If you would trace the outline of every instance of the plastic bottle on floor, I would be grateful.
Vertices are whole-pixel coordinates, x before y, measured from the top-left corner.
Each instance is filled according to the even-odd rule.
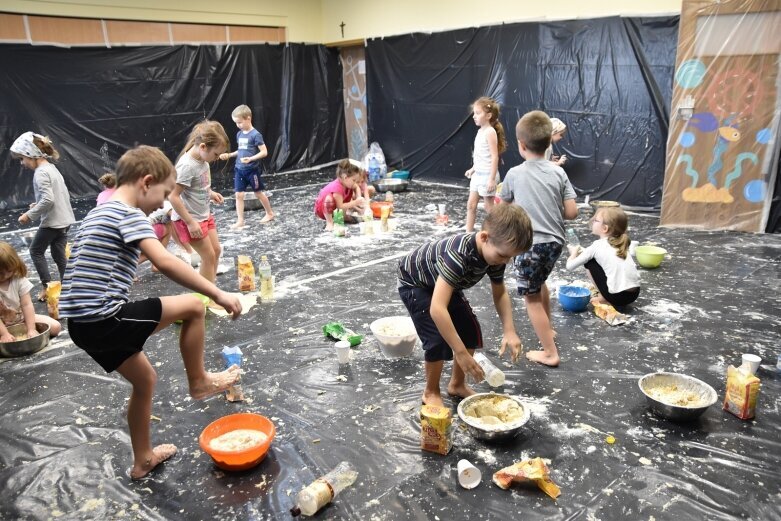
[[[312,516],[329,503],[343,490],[355,482],[358,475],[349,462],[343,461],[327,474],[321,478],[317,479],[311,484],[299,492],[297,496],[297,507],[291,511],[295,515],[302,514],[306,516]]]
[[[262,302],[269,302],[274,300],[274,287],[270,264],[266,255],[262,255],[259,265],[260,289],[260,297]]]
[[[491,387],[498,387],[504,384],[505,380],[505,376],[503,372],[494,365],[486,356],[479,352],[475,352],[473,356],[475,360],[482,369],[485,375],[485,379]]]

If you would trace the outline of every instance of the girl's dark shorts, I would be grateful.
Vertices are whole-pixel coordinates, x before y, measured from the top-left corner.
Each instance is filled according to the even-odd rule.
[[[67,322],[70,336],[74,343],[83,350],[108,372],[114,371],[126,360],[133,355],[141,351],[145,342],[159,324],[162,314],[162,306],[160,298],[151,298],[143,300],[131,302],[124,304],[115,315],[95,321],[83,321],[79,319],[69,318]]]
[[[412,319],[423,346],[425,361],[430,362],[453,360],[453,355],[452,349],[442,337],[430,314],[431,301],[433,290],[421,288],[403,286],[398,288],[400,296]],[[478,321],[468,301],[461,291],[455,291],[452,296],[448,307],[448,311],[458,334],[467,349],[483,348],[483,342],[481,329]]]

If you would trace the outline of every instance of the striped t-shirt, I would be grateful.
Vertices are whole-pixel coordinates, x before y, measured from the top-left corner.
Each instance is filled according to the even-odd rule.
[[[414,250],[400,260],[398,271],[399,285],[433,289],[439,276],[457,291],[469,288],[475,285],[487,274],[493,283],[503,283],[505,264],[489,266],[479,253],[477,248],[476,233],[465,233],[425,244]]]
[[[115,200],[104,203],[91,210],[83,221],[74,241],[63,282],[59,308],[61,318],[75,318],[85,322],[98,320],[112,316],[129,300],[129,292],[135,276],[140,252],[139,241],[148,238],[157,240],[152,227],[143,212],[139,209]]]

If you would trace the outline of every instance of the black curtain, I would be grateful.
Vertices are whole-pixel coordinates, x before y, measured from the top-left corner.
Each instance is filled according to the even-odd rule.
[[[74,198],[96,193],[99,188],[96,178],[112,168],[121,153],[138,143],[159,146],[174,161],[194,124],[205,117],[222,122],[233,147],[237,129],[230,116],[236,105],[247,104],[253,111],[253,125],[262,133],[270,154],[263,162],[267,172],[315,165],[347,156],[343,111],[342,72],[337,50],[318,45],[283,44],[236,46],[182,46],[118,48],[64,48],[17,45],[0,45],[0,176],[0,200],[3,206],[18,206],[33,200],[31,177],[9,153],[9,146],[20,133],[30,130],[50,136],[61,155],[58,165]],[[232,186],[232,168],[216,162],[212,181],[217,188]]]
[[[463,174],[471,164],[471,151],[476,129],[471,119],[470,103],[484,94],[495,98],[502,106],[501,120],[507,132],[509,150],[501,156],[500,175],[521,162],[514,131],[518,119],[529,110],[540,109],[564,121],[569,129],[555,151],[571,158],[565,168],[580,195],[591,194],[592,198],[617,200],[628,206],[659,207],[661,201],[670,103],[677,45],[678,17],[636,18],[609,18],[542,23],[509,24],[429,34],[419,33],[367,41],[368,128],[370,141],[379,141],[390,166],[410,170],[413,177],[467,184]]]

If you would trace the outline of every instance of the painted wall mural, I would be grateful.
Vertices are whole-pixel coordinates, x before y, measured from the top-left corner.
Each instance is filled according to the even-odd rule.
[[[779,96],[778,73],[780,56],[777,52],[761,54],[731,54],[729,42],[724,42],[720,48],[723,54],[712,56],[693,56],[695,38],[714,38],[718,36],[705,31],[696,32],[698,17],[709,15],[717,16],[713,2],[684,2],[682,16],[678,66],[674,78],[673,107],[662,206],[662,225],[750,231],[763,231],[763,217],[770,198],[773,153],[777,138],[773,129]],[[738,9],[722,5],[722,10]]]
[[[365,68],[365,50],[362,46],[345,47],[340,50],[343,72],[345,118],[349,156],[354,159],[361,160],[368,151]]]

